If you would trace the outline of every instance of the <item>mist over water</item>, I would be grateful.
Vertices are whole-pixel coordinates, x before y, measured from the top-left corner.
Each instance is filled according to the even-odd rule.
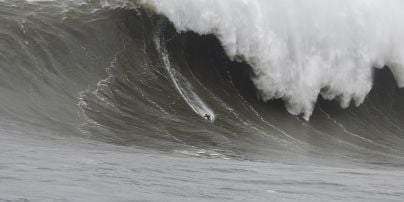
[[[0,200],[53,201],[57,200],[74,201],[377,201],[401,201],[404,195],[404,91],[402,85],[404,26],[401,18],[404,2],[391,0],[387,2],[373,0],[335,1],[277,1],[143,0],[139,1],[99,0],[28,1],[2,0],[0,7]],[[351,106],[351,100],[359,106]]]

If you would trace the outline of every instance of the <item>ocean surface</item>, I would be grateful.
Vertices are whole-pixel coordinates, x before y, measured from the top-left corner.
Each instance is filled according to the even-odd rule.
[[[271,201],[404,201],[404,88],[404,43],[404,0],[331,0],[326,2],[319,0],[131,0],[0,0],[0,201]]]

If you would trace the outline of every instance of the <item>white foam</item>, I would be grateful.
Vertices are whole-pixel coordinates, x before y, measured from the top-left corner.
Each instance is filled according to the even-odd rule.
[[[328,99],[339,99],[342,107],[348,107],[353,99],[357,106],[362,103],[372,86],[372,72],[374,67],[382,67],[390,64],[399,86],[404,86],[404,1],[400,0],[286,0],[139,0],[138,2],[146,5],[169,18],[174,24],[178,31],[186,31],[191,30],[200,34],[214,34],[219,38],[229,57],[233,58],[240,57],[252,66],[256,75],[254,79],[255,85],[261,92],[262,99],[267,100],[278,98],[285,100],[289,112],[296,115],[303,114],[305,118],[309,119],[319,94]]]

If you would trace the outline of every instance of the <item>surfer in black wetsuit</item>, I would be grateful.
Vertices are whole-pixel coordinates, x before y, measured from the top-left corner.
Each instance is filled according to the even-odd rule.
[[[207,114],[205,114],[204,118],[205,118],[210,121],[211,121],[211,116]]]

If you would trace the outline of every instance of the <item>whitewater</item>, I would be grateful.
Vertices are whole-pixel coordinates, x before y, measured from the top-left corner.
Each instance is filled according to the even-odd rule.
[[[139,2],[150,6],[158,12],[168,17],[178,31],[193,31],[199,34],[214,34],[219,38],[229,57],[238,60],[244,60],[252,66],[255,74],[254,83],[260,91],[260,96],[264,101],[280,98],[285,101],[289,112],[296,115],[303,115],[306,120],[310,118],[319,94],[325,99],[338,99],[343,108],[347,108],[353,100],[357,106],[361,104],[372,87],[373,75],[374,68],[382,68],[388,65],[393,72],[399,86],[404,87],[404,22],[400,20],[403,16],[404,2],[399,0],[394,0],[386,2],[378,0],[331,1],[311,0],[306,1],[290,0],[226,0],[222,1],[206,0],[185,1],[179,0],[143,0]]]
[[[404,37],[404,1],[360,0],[129,0],[0,0],[0,201],[241,201],[384,201],[401,202],[404,197]]]

